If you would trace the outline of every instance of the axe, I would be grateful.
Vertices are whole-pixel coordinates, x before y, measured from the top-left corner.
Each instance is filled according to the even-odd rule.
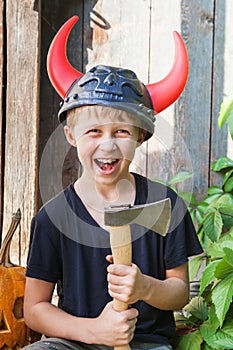
[[[110,242],[114,263],[119,264],[131,265],[132,261],[132,244],[130,228],[130,224],[138,224],[151,230],[163,236],[166,236],[169,227],[171,215],[171,202],[169,198],[168,198],[155,202],[142,205],[133,206],[129,205],[112,206],[108,208],[105,208],[104,215],[105,225],[109,226],[110,238]],[[114,298],[114,302],[113,306],[116,311],[122,311],[128,309],[129,305]],[[125,346],[115,347],[114,350],[130,350],[129,344]]]

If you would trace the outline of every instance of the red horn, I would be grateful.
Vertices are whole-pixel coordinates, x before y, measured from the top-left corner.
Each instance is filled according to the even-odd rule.
[[[47,68],[48,74],[52,84],[60,96],[64,98],[68,90],[73,82],[77,79],[83,75],[73,67],[72,67],[67,58],[66,51],[66,46],[69,34],[74,25],[78,20],[78,16],[73,16],[62,26],[54,38],[51,44],[48,52],[47,61]]]
[[[175,44],[175,56],[173,65],[170,71],[167,76],[160,81],[146,86],[149,92],[153,105],[155,113],[159,113],[160,112],[172,104],[179,97],[183,90],[185,86],[187,80],[188,74],[188,56],[186,48],[184,43],[181,37],[177,32],[173,32]]]

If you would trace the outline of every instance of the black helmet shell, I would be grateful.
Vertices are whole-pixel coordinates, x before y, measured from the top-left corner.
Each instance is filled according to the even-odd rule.
[[[139,81],[135,73],[131,70],[107,66],[102,65],[98,65],[89,70],[85,75],[75,81],[71,86],[65,98],[58,115],[60,122],[63,122],[66,118],[66,112],[71,109],[87,105],[101,105],[123,110],[135,116],[143,129],[147,130],[146,140],[150,138],[154,131],[154,123],[155,119],[154,115],[153,106],[148,92],[144,84]]]

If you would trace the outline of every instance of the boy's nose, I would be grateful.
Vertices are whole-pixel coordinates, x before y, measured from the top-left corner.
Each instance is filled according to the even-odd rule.
[[[110,152],[116,149],[117,147],[116,143],[114,139],[115,138],[108,137],[110,138],[105,138],[105,139],[101,141],[99,148],[101,150],[106,152]]]

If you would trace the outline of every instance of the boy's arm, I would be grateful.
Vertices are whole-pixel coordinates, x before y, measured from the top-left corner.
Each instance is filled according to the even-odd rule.
[[[143,274],[138,267],[134,264],[130,266],[111,264],[108,269],[109,294],[114,298],[116,298],[129,304],[133,304],[139,300],[142,300],[155,307],[162,310],[174,310],[179,309],[188,303],[189,293],[188,264],[184,264],[178,267],[166,271],[166,280],[160,280]]]
[[[48,336],[63,338],[89,343],[104,344],[109,346],[122,345],[128,344],[132,340],[135,328],[136,320],[138,313],[136,309],[131,309],[121,312],[117,312],[113,310],[112,302],[108,303],[100,315],[96,318],[82,318],[73,316],[60,309],[51,303],[52,294],[54,289],[54,283],[44,281],[27,277],[26,282],[24,305],[24,315],[25,321],[30,328]]]

